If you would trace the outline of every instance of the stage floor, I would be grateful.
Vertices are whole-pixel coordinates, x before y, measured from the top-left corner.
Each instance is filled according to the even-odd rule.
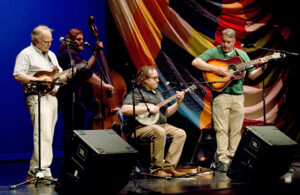
[[[145,177],[131,178],[123,189],[118,194],[201,194],[206,194],[213,195],[211,194],[234,195],[250,195],[266,194],[264,195],[274,194],[283,195],[300,194],[300,162],[293,162],[292,166],[294,170],[291,183],[285,183],[283,178],[278,179],[278,181],[272,183],[256,184],[247,184],[233,181],[225,175],[227,174],[217,171],[204,173],[187,177],[169,178],[157,178]],[[23,185],[12,190],[8,189],[11,186],[25,181],[26,174],[29,164],[28,160],[19,162],[4,162],[0,163],[0,195],[7,195],[32,194],[37,195],[58,195],[54,189],[55,185],[38,184],[36,188],[34,184]],[[54,160],[52,167],[52,172],[54,177],[58,177],[60,169],[62,164],[62,160]],[[100,190],[98,194],[102,194]],[[116,181],[118,177],[116,176]]]

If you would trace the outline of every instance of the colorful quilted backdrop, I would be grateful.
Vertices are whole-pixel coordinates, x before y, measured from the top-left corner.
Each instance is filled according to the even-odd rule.
[[[291,50],[291,26],[276,14],[277,7],[268,7],[267,1],[243,0],[239,1],[227,0],[152,0],[108,0],[108,4],[119,32],[125,44],[127,50],[136,68],[146,65],[156,66],[160,77],[160,87],[163,92],[167,90],[166,97],[172,95],[178,90],[182,90],[193,84],[197,85],[197,90],[186,95],[184,103],[178,111],[200,129],[211,127],[211,117],[210,90],[203,82],[202,73],[191,66],[192,60],[206,50],[220,44],[222,29],[231,28],[237,32],[237,40],[236,47],[241,48],[241,43],[248,44],[254,44],[257,48],[244,49],[249,55],[251,59],[273,54],[272,49]],[[295,101],[290,89],[292,85],[293,70],[298,60],[297,56],[287,54],[284,59],[269,62],[265,67],[265,73],[254,81],[245,81],[245,119],[244,126],[269,124],[275,125],[295,139],[299,140],[299,123],[296,119],[300,117],[288,101]],[[258,49],[260,48],[268,48],[272,50]]]

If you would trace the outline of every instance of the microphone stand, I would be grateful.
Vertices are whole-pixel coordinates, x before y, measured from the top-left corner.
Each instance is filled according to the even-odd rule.
[[[299,53],[285,51],[283,50],[278,50],[267,48],[262,47],[258,47],[253,44],[248,44],[249,48],[254,48],[270,51],[277,52],[281,53],[281,57],[284,57],[286,55],[290,55],[299,56]],[[263,77],[263,106],[264,122],[264,126],[266,126],[266,111],[265,94],[265,80]],[[262,70],[262,74],[264,74],[265,70],[265,63],[258,65],[260,66]]]
[[[253,48],[265,50],[269,51],[278,52],[283,54],[290,55],[299,56],[299,53],[286,51],[284,50],[279,50],[273,49],[262,47],[258,47],[253,44],[247,44],[247,47],[243,47],[246,48]]]
[[[139,88],[139,87],[138,83],[137,85],[135,79],[132,79],[131,81],[132,95],[132,99],[133,117],[133,130],[134,136],[133,143],[135,148],[136,146],[136,129],[137,123],[136,118],[136,114],[135,105],[136,107],[135,98],[135,89],[137,88],[144,102],[144,98]],[[137,178],[138,173],[139,174],[143,175],[144,173],[142,171],[143,169],[141,164],[137,158],[136,161],[138,167],[134,169],[134,172],[133,172],[135,175],[134,179]],[[145,101],[145,104],[147,108],[148,111],[150,112],[150,111]],[[130,134],[129,137],[131,136]]]
[[[134,139],[136,139],[136,116],[135,112],[136,114],[135,109],[135,96],[134,98],[135,91],[134,93],[136,83],[134,79],[133,78],[131,82],[132,88],[132,98],[133,114],[133,121],[134,125],[133,123],[134,127],[133,125],[134,135]]]
[[[264,121],[264,126],[266,126],[266,106],[265,95],[266,97],[265,92],[265,80],[263,77],[263,107]],[[262,64],[260,65],[262,72],[263,75],[265,71],[265,67],[264,64]]]
[[[135,109],[135,95],[134,97],[135,91],[134,93],[135,89],[137,89],[142,98],[142,100],[144,103],[148,112],[151,114],[151,112],[148,106],[142,93],[139,85],[137,84],[136,84],[135,80],[133,80],[131,81],[132,85],[132,100],[133,110],[134,126],[134,139],[136,139],[136,116],[135,112],[136,114]]]
[[[102,85],[104,74],[99,62],[95,53],[94,55],[95,50],[96,52],[96,48],[92,46],[86,42],[85,42],[84,46],[85,45],[89,47],[91,51],[93,56],[94,56],[99,69],[100,83],[100,99],[101,115],[99,116],[100,118],[101,126],[104,127],[104,120],[103,115],[104,111],[103,100],[103,85]],[[94,94],[95,96],[97,95],[95,94]],[[97,111],[100,112],[100,110]]]
[[[75,126],[74,124],[74,120],[75,116],[74,112],[75,98],[76,98],[75,95],[74,87],[72,87],[72,103],[71,108],[72,120],[71,127],[73,131]],[[72,57],[71,53],[69,49],[70,49],[70,42],[65,42],[67,46],[68,50],[68,53],[70,61],[71,70],[72,74],[72,79],[74,75],[74,70],[75,64],[74,59]]]
[[[35,174],[35,178],[32,179],[9,187],[10,190],[14,189],[20,186],[34,182],[35,182],[35,187],[37,187],[37,185],[40,181],[44,180],[49,181],[49,184],[53,183],[51,182],[56,182],[56,180],[48,178],[45,178],[41,168],[41,96],[42,84],[64,85],[66,84],[62,82],[54,82],[44,81],[34,80],[30,80],[31,84],[36,86],[38,99],[38,162],[38,168]]]

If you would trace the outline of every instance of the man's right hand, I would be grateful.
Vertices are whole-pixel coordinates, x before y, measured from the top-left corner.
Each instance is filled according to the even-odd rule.
[[[153,106],[149,106],[149,109],[151,113],[158,113],[159,111],[159,107],[155,105],[151,105]]]
[[[40,81],[44,81],[51,82],[54,80],[50,77],[48,76],[44,76],[40,78]],[[50,83],[42,83],[42,85],[47,85]]]
[[[218,66],[214,66],[214,71],[217,75],[225,77],[228,76],[229,73],[222,67]]]

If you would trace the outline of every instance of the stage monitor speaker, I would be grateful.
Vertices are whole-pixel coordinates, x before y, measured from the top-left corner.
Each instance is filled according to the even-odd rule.
[[[211,164],[212,163],[214,159],[214,155],[216,150],[216,139],[215,130],[213,129],[202,129],[196,146],[190,163],[191,165],[195,165],[203,167],[210,168]]]
[[[298,146],[296,142],[291,139],[279,130],[274,126],[253,126],[249,127],[246,127],[231,164],[227,173],[227,176],[234,180],[237,180],[249,182],[270,182],[274,181],[280,177],[287,172],[295,154]]]
[[[71,143],[71,153],[68,158],[64,160],[60,174],[57,182],[55,188],[58,194],[102,194],[114,194],[121,190],[128,182],[136,160],[137,151],[126,142],[112,129],[106,130],[74,130],[74,131]]]

